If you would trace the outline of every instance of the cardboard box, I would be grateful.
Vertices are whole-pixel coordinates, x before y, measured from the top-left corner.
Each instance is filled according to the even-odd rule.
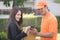
[[[34,34],[35,35],[31,34],[28,30],[27,35],[27,36],[22,39],[25,40],[35,40],[36,39],[36,35]],[[25,28],[25,26],[23,29],[24,32]]]

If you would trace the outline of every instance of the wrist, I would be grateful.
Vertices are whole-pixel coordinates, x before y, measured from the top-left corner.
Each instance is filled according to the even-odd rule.
[[[39,34],[39,32],[36,32],[37,37]]]
[[[41,36],[40,32],[37,32],[37,36]]]

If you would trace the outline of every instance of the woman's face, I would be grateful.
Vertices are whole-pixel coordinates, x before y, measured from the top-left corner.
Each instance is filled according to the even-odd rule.
[[[19,10],[15,16],[16,21],[19,21],[21,17],[21,11]]]

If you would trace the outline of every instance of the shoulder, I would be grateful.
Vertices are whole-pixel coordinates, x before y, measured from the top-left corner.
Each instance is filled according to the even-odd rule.
[[[10,27],[16,27],[17,26],[15,22],[9,22],[11,23],[7,26]]]
[[[55,20],[56,21],[57,20],[56,15],[55,17],[52,13],[48,13],[51,14],[49,16],[49,20]]]
[[[58,23],[56,16],[55,16],[52,14],[50,14],[49,21],[54,23]]]

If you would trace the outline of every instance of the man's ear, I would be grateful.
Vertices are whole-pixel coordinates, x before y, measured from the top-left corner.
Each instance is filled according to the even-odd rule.
[[[48,9],[48,11],[50,11],[47,5],[44,5],[44,7]]]

